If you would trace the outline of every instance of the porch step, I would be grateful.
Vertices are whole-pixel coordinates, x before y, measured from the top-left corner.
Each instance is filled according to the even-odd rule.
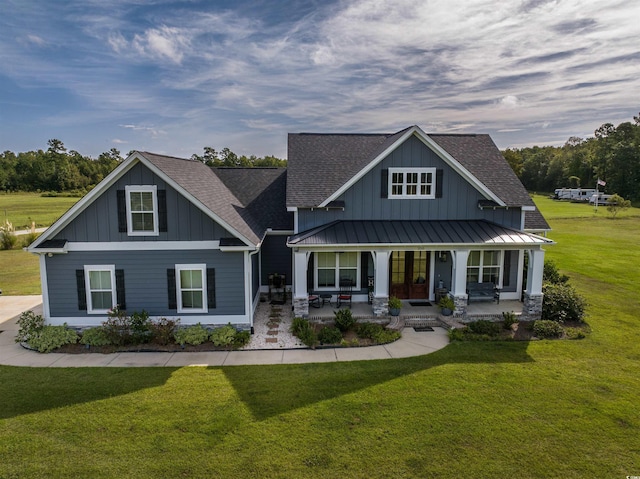
[[[389,324],[386,325],[386,329],[396,331],[401,331],[405,326],[405,321],[399,316],[394,316],[389,323]]]

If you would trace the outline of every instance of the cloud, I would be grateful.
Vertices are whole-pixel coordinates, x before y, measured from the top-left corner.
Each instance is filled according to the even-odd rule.
[[[27,36],[26,34],[26,40],[29,42],[38,46],[43,46],[46,44],[45,40],[40,37],[40,36],[32,34],[28,34]]]
[[[176,64],[180,64],[186,51],[188,50],[189,42],[187,35],[179,29],[165,26],[146,30],[142,35],[135,34],[132,42],[132,46],[139,54],[153,58],[157,58],[168,59]]]
[[[117,144],[127,144],[130,142],[116,138],[115,138],[111,140],[112,143]]]
[[[149,133],[152,138],[157,138],[161,136],[167,135],[167,131],[154,127],[146,126],[142,125],[128,124],[121,124],[120,127],[122,128],[129,129],[133,131],[139,131]]]

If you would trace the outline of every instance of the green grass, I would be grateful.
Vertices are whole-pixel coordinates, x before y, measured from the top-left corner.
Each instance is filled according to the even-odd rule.
[[[13,250],[0,250],[0,289],[4,295],[28,295],[41,294],[40,274],[38,257],[21,249],[15,249]]]
[[[620,219],[576,217],[571,210],[538,198],[554,229],[549,236],[559,242],[546,250],[590,302],[588,321],[594,332],[581,341],[562,341],[454,343],[432,355],[396,360],[303,365],[124,369],[111,368],[59,369],[0,367],[0,477],[137,477],[397,478],[443,477],[502,478],[508,477],[617,478],[640,474],[640,394],[637,279],[640,219],[637,209]]]
[[[81,198],[75,197],[43,197],[36,193],[0,193],[0,222],[7,220],[11,222],[16,230],[30,228],[32,222],[36,222],[36,227],[50,226],[56,220]]]

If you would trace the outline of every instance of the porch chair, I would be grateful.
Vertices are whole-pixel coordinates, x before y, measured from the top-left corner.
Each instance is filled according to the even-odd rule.
[[[352,298],[353,280],[346,278],[340,280],[339,288],[340,286],[340,291],[337,297],[337,306],[339,309],[342,305],[342,303],[347,303],[350,309],[352,305]]]
[[[320,297],[316,294],[311,293],[308,297],[308,303],[310,307],[320,308]]]

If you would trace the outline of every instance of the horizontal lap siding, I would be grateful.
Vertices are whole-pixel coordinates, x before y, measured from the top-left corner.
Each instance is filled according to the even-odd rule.
[[[355,184],[338,199],[345,202],[345,210],[300,210],[298,214],[299,232],[337,220],[414,220],[485,219],[509,227],[520,229],[520,209],[479,210],[478,200],[485,199],[480,193],[423,143],[414,137],[408,140],[375,167]],[[390,199],[381,197],[381,186],[382,170],[391,167],[433,167],[443,170],[443,197],[434,199]]]
[[[75,252],[64,255],[55,255],[51,258],[46,258],[47,268],[47,280],[50,304],[50,312],[53,317],[75,317],[94,316],[78,310],[75,270],[84,268],[84,265],[102,265],[115,264],[116,269],[124,269],[127,307],[128,312],[145,310],[152,316],[177,316],[177,311],[168,309],[166,269],[174,268],[176,264],[195,264],[206,263],[208,268],[215,268],[216,282],[216,309],[209,309],[209,315],[236,315],[245,314],[243,260],[243,253],[223,253],[219,251],[201,251],[105,252]],[[182,318],[190,315],[181,313]]]
[[[54,239],[64,239],[75,242],[140,241],[182,241],[217,240],[223,237],[233,236],[184,197],[158,177],[142,164],[138,164],[120,178],[116,184],[103,193],[93,202],[69,225],[56,235]],[[167,213],[167,232],[162,232],[157,236],[129,236],[125,233],[120,233],[118,229],[118,213],[117,190],[124,190],[126,185],[156,185],[158,189],[166,191]]]

